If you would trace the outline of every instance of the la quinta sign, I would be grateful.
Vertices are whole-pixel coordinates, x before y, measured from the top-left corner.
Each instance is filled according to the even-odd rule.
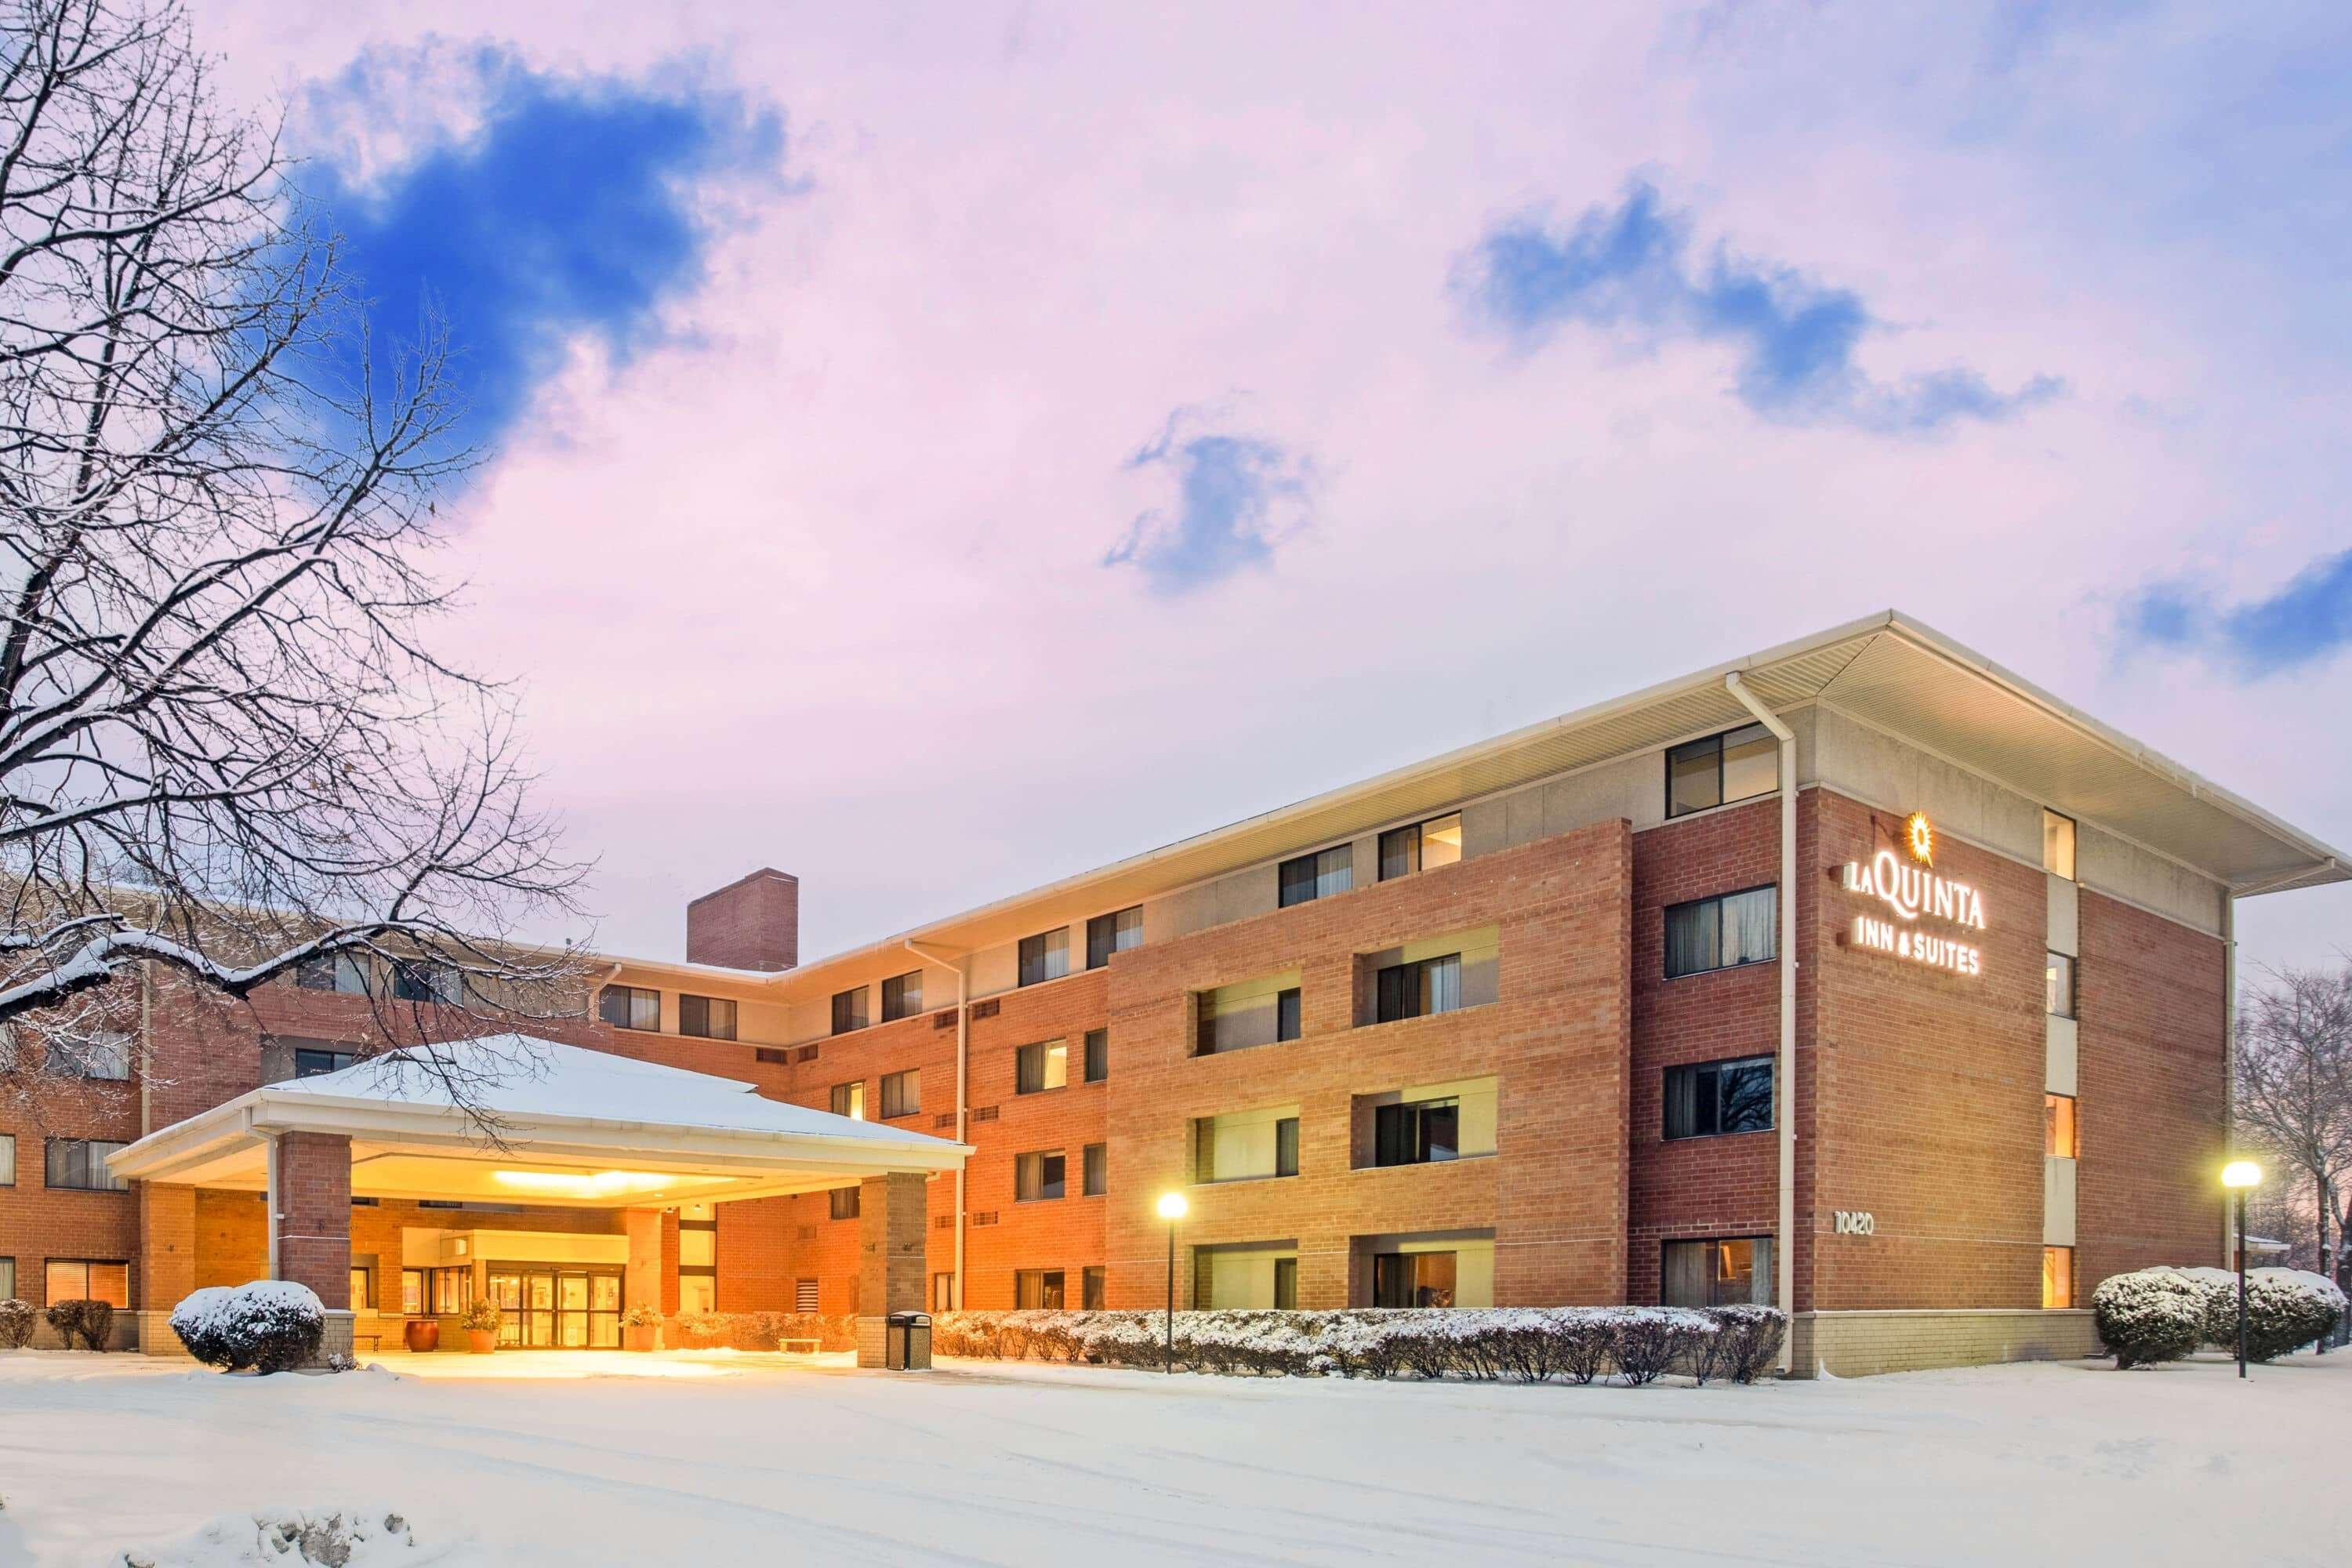
[[[1850,945],[1964,975],[1982,974],[1981,950],[1963,938],[1916,928],[1923,919],[1953,927],[1964,933],[1988,929],[1982,898],[1972,886],[1940,875],[1931,868],[1935,835],[1924,814],[1916,814],[1905,824],[1905,844],[1912,858],[1908,863],[1892,848],[1879,850],[1871,859],[1847,862],[1842,882],[1846,891],[1874,899],[1895,918],[1883,919],[1865,913],[1854,916],[1848,939]]]

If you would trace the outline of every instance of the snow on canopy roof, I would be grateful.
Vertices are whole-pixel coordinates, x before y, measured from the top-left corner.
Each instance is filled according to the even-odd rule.
[[[474,1105],[495,1115],[522,1121],[556,1118],[928,1144],[946,1142],[931,1136],[763,1098],[754,1084],[518,1034],[511,1033],[430,1047],[467,1080]],[[439,1073],[416,1060],[413,1048],[386,1052],[341,1069],[268,1085],[271,1097],[297,1096],[458,1109]]]

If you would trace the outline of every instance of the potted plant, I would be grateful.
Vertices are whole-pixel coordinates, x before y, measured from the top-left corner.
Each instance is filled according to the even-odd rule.
[[[467,1331],[469,1350],[475,1354],[488,1353],[494,1351],[501,1321],[501,1313],[496,1302],[488,1298],[474,1300],[462,1315],[461,1321]]]
[[[657,1349],[661,1317],[657,1310],[648,1305],[637,1304],[625,1309],[620,1316],[624,1349],[628,1352],[647,1352]]]

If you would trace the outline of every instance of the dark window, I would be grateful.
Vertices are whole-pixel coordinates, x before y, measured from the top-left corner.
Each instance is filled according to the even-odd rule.
[[[1279,1120],[1276,1125],[1276,1175],[1279,1177],[1297,1176],[1299,1172],[1299,1121],[1297,1117]]]
[[[1457,862],[1462,857],[1462,818],[1458,812],[1421,823],[1383,832],[1380,838],[1380,877],[1383,881]]]
[[[1022,939],[1019,943],[1017,982],[1020,986],[1026,986],[1063,977],[1069,973],[1069,930],[1066,927]]]
[[[1088,1266],[1082,1270],[1082,1310],[1101,1310],[1105,1308],[1107,1293],[1107,1268],[1102,1266]]]
[[[1456,1255],[1451,1251],[1375,1254],[1372,1306],[1383,1308],[1418,1308],[1454,1306],[1456,1285]]]
[[[1667,816],[1672,817],[1771,793],[1778,788],[1778,742],[1762,724],[1752,724],[1725,733],[1671,748],[1665,752]]]
[[[1083,1080],[1089,1083],[1104,1081],[1108,1076],[1108,1045],[1107,1029],[1094,1029],[1087,1032],[1084,1037],[1084,1054]]]
[[[883,1075],[880,1080],[880,1117],[887,1120],[919,1114],[920,1110],[920,1090],[919,1069],[908,1069],[903,1071]]]
[[[1276,1039],[1277,1043],[1301,1038],[1302,1011],[1302,994],[1299,988],[1293,987],[1278,992],[1276,998]]]
[[[1297,1263],[1296,1258],[1277,1258],[1275,1262],[1274,1285],[1274,1307],[1277,1310],[1290,1310],[1297,1309]]]
[[[1019,1310],[1061,1310],[1065,1305],[1064,1273],[1059,1270],[1020,1270],[1015,1275],[1015,1307]]]
[[[1278,869],[1278,906],[1286,908],[1349,890],[1352,885],[1352,845],[1343,845],[1282,862]]]
[[[1380,969],[1376,977],[1376,1021],[1382,1023],[1459,1010],[1462,1005],[1460,954],[1449,954]]]
[[[49,1139],[45,1145],[45,1182],[48,1188],[100,1191],[128,1191],[128,1182],[109,1173],[105,1162],[110,1155],[129,1146],[125,1142],[93,1140]]]
[[[400,961],[394,965],[393,987],[395,999],[413,1002],[457,1003],[462,994],[459,972],[453,965],[427,961]]]
[[[835,1220],[853,1219],[858,1217],[860,1211],[859,1201],[860,1190],[857,1186],[834,1188],[829,1190],[829,1201],[830,1217]]]
[[[131,1068],[131,1036],[119,1031],[100,1031],[94,1033],[51,1038],[47,1050],[47,1064],[56,1073],[91,1080],[118,1081],[129,1079]]]
[[[738,1026],[738,1004],[732,1000],[681,994],[678,1000],[678,1031],[680,1035],[725,1040],[736,1040]]]
[[[1066,1195],[1066,1157],[1061,1150],[1021,1153],[1016,1156],[1016,1201],[1028,1202],[1059,1199]]]
[[[92,1300],[105,1301],[121,1310],[130,1306],[128,1288],[129,1265],[122,1261],[58,1258],[46,1260],[45,1275],[46,1300],[51,1304],[68,1300]]]
[[[1671,978],[1770,960],[1776,957],[1777,889],[1768,887],[1671,906],[1664,912],[1664,975]]]
[[[1755,1057],[1708,1063],[1667,1068],[1664,1079],[1664,1138],[1670,1139],[1768,1131],[1773,1124],[1774,1060],[1769,1057]]]
[[[1748,1303],[1769,1305],[1773,1300],[1772,1239],[1767,1236],[1699,1240],[1669,1241],[1664,1244],[1661,1300],[1664,1305],[1701,1308]]]
[[[922,975],[920,970],[884,980],[881,988],[882,1020],[887,1023],[912,1016],[923,1010]]]
[[[2076,962],[2072,956],[2053,952],[2046,954],[2045,979],[2046,1011],[2053,1016],[2071,1019],[2077,1016],[2077,988]]]
[[[830,1109],[833,1114],[862,1121],[864,1113],[863,1079],[833,1086],[830,1094]]]
[[[1082,1164],[1082,1196],[1101,1196],[1107,1193],[1107,1144],[1095,1143],[1084,1146]]]
[[[293,1052],[293,1077],[297,1079],[332,1073],[355,1065],[360,1058],[356,1052],[320,1048],[301,1047]]]
[[[1141,906],[1137,906],[1090,919],[1087,924],[1087,965],[1089,970],[1107,965],[1112,954],[1139,946],[1142,941],[1143,921]]]
[[[832,1034],[838,1035],[867,1027],[868,1020],[866,987],[859,986],[833,994],[831,1003]]]
[[[617,1028],[653,1032],[660,1031],[660,994],[657,990],[623,985],[608,985],[600,993],[599,1016],[604,1023]]]
[[[1459,1154],[1459,1101],[1447,1100],[1385,1105],[1376,1108],[1374,1163],[1381,1167],[1451,1161]]]
[[[296,984],[301,989],[353,994],[365,994],[367,987],[363,959],[349,952],[318,955],[303,961],[295,971]]]
[[[1025,1045],[1016,1048],[1016,1094],[1029,1094],[1064,1087],[1066,1083],[1066,1043],[1063,1039]]]

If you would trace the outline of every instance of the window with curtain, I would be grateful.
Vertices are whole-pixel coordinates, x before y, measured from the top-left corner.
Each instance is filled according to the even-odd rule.
[[[1101,1310],[1105,1308],[1107,1297],[1107,1268],[1103,1266],[1088,1266],[1082,1270],[1082,1310]]]
[[[1092,969],[1106,966],[1114,953],[1140,946],[1143,931],[1143,916],[1141,905],[1091,918],[1087,924],[1087,967]]]
[[[16,1281],[16,1264],[14,1257],[0,1257],[0,1300],[15,1299],[17,1295]]]
[[[1059,1199],[1066,1195],[1066,1160],[1063,1150],[1029,1152],[1015,1156],[1016,1202],[1032,1202]]]
[[[1455,1299],[1457,1255],[1452,1251],[1375,1254],[1372,1306],[1385,1308],[1431,1308],[1454,1306]]]
[[[607,985],[600,993],[599,1016],[603,1022],[615,1027],[639,1031],[656,1032],[660,1030],[660,992],[653,989],[622,985]]]
[[[2046,953],[2045,979],[2046,1010],[2052,1016],[2072,1020],[2077,1016],[2077,975],[2075,960],[2070,955],[2051,952]]]
[[[920,1090],[919,1069],[908,1069],[884,1075],[880,1080],[880,1115],[885,1120],[915,1115],[920,1111]]]
[[[1662,1305],[1701,1308],[1747,1303],[1770,1305],[1773,1298],[1772,1239],[1768,1237],[1738,1237],[1670,1241],[1663,1244]]]
[[[1350,890],[1352,884],[1352,845],[1342,845],[1287,860],[1278,867],[1278,906],[1286,908]]]
[[[351,994],[364,994],[367,990],[364,959],[350,952],[336,952],[306,959],[295,970],[296,985],[301,989]]]
[[[868,1023],[866,990],[863,985],[835,994],[831,1001],[831,1032],[835,1036],[865,1028]]]
[[[1664,974],[1671,978],[1767,961],[1776,958],[1777,888],[1769,886],[1672,906],[1664,911]]]
[[[1382,881],[1454,863],[1462,858],[1462,819],[1459,812],[1382,833],[1379,840],[1380,877]]]
[[[1374,1165],[1390,1166],[1451,1161],[1459,1156],[1459,1100],[1449,1099],[1378,1106],[1375,1110]]]
[[[131,1036],[119,1031],[101,1031],[76,1037],[53,1039],[48,1047],[48,1064],[57,1074],[106,1082],[128,1080],[131,1068]]]
[[[1021,939],[1018,947],[1017,984],[1026,986],[1060,978],[1069,973],[1069,931],[1065,927]]]
[[[882,1019],[887,1023],[912,1016],[923,1010],[922,972],[917,971],[883,980],[881,988]]]
[[[678,1000],[678,1032],[683,1036],[730,1040],[738,1038],[738,1004],[733,1000],[681,994]]]
[[[1018,1270],[1015,1276],[1015,1307],[1019,1310],[1062,1310],[1065,1304],[1064,1274],[1062,1270]]]
[[[863,1120],[863,1094],[864,1083],[862,1079],[833,1086],[830,1094],[830,1109],[833,1114],[856,1120]]]
[[[16,1180],[16,1139],[14,1133],[0,1133],[0,1186],[15,1186]]]
[[[1065,1087],[1066,1083],[1066,1041],[1058,1039],[1022,1046],[1016,1049],[1016,1094],[1030,1094]]]
[[[53,1189],[103,1191],[127,1191],[129,1183],[110,1173],[105,1163],[109,1156],[129,1146],[121,1141],[49,1139],[45,1145],[45,1185]]]
[[[45,1265],[46,1302],[52,1304],[64,1300],[89,1300],[104,1301],[121,1310],[129,1308],[128,1265],[125,1261],[49,1258]]]
[[[1235,983],[1195,994],[1196,1055],[1212,1055],[1300,1038],[1301,996],[1295,973]]]
[[[1375,1021],[1383,1023],[1458,1010],[1462,1005],[1461,956],[1457,952],[1386,967],[1377,972]]]
[[[1774,1060],[1769,1055],[1666,1068],[1664,1081],[1664,1138],[1675,1139],[1767,1131],[1773,1125]]]
[[[1772,793],[1778,788],[1778,742],[1760,722],[1671,748],[1665,752],[1665,786],[1669,818]]]
[[[860,1211],[860,1189],[855,1186],[829,1189],[829,1217],[835,1221],[858,1218]]]
[[[1095,1143],[1084,1146],[1082,1159],[1082,1194],[1086,1196],[1101,1196],[1107,1193],[1107,1144]]]
[[[1087,1032],[1084,1037],[1084,1081],[1089,1083],[1104,1081],[1108,1076],[1108,1029],[1094,1029]]]

